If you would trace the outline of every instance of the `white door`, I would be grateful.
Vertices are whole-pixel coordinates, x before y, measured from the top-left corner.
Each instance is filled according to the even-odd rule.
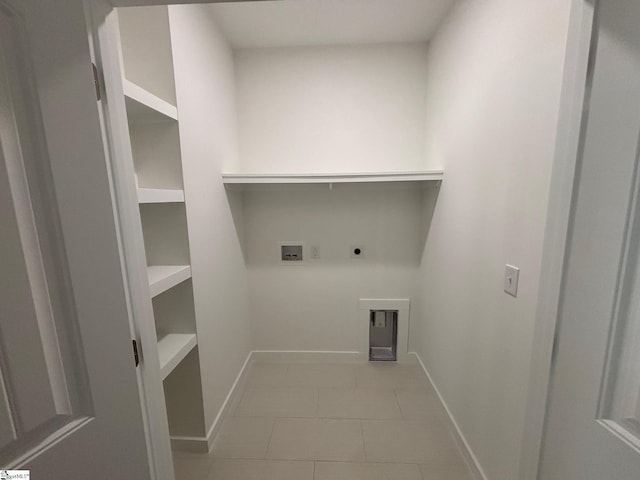
[[[561,301],[559,324],[539,479],[546,480],[639,480],[640,474],[640,200],[638,196],[640,139],[640,2],[633,0],[605,0],[597,5],[591,56],[590,80],[582,129],[582,145],[579,157]]]
[[[0,468],[30,469],[32,479],[150,479],[141,403],[132,349],[132,337],[108,171],[100,125],[82,1],[34,0],[0,0]]]

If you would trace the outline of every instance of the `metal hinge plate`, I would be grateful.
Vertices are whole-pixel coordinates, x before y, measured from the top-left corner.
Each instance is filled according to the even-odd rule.
[[[93,62],[92,64],[92,69],[93,73],[95,90],[96,90],[96,95],[97,101],[101,101],[101,88],[99,76],[97,67]]]
[[[134,360],[136,368],[140,363],[139,358],[137,343],[137,342],[134,338],[134,340],[132,340],[133,348]]]

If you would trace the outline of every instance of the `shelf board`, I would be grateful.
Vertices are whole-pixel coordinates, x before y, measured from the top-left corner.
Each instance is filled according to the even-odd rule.
[[[142,204],[151,203],[184,203],[184,190],[166,189],[137,188],[138,202]]]
[[[154,297],[160,294],[178,284],[190,278],[191,278],[191,266],[148,266],[147,269],[151,296]]]
[[[172,333],[161,337],[158,342],[158,349],[162,379],[164,380],[197,344],[197,339],[195,334],[178,334]]]
[[[256,185],[260,184],[267,185],[306,184],[345,184],[396,182],[414,182],[439,181],[443,179],[444,172],[440,169],[430,171],[404,172],[370,173],[348,173],[326,174],[296,174],[244,173],[226,173],[222,175],[224,185]]]
[[[133,121],[142,121],[146,122],[155,121],[178,120],[178,113],[176,107],[139,86],[129,80],[123,79],[123,86],[128,118]]]

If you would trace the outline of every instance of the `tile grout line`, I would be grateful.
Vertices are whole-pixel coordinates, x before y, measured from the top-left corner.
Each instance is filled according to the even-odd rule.
[[[276,416],[274,419],[273,417],[273,423],[271,429],[271,430],[265,451],[263,460],[268,460],[267,456],[269,451],[270,446],[273,436],[276,424],[276,423],[278,419]]]
[[[402,420],[405,420],[406,419],[399,401],[397,390],[399,389],[393,388],[394,396],[396,403],[398,407],[398,411],[400,412],[400,416]]]
[[[365,440],[364,429],[364,423],[361,419],[360,422],[360,428],[362,440],[364,459],[365,463],[369,463],[367,452]]]

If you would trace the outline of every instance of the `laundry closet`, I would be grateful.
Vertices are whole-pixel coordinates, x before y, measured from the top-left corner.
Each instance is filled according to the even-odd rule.
[[[425,327],[417,322],[429,309],[420,303],[428,290],[450,299],[433,272],[442,270],[444,234],[425,264],[425,246],[438,227],[432,220],[447,181],[445,143],[463,147],[450,132],[475,121],[443,86],[448,79],[431,74],[441,92],[430,97],[428,90],[430,49],[428,42],[454,2],[433,2],[429,17],[400,12],[382,28],[353,21],[350,2],[343,18],[321,1],[307,13],[296,2],[264,2],[117,8],[101,39],[110,134],[112,139],[114,182],[136,334],[143,359],[141,381],[148,418],[148,433],[157,472],[171,471],[169,449],[205,452],[210,448],[221,418],[230,407],[247,366],[252,360],[379,361],[416,362],[413,352],[428,344]],[[478,264],[485,260],[464,243],[466,230],[492,220],[472,215],[474,203],[490,203],[472,181],[485,173],[480,165],[449,193],[448,212],[461,220],[446,225],[447,235],[454,231],[458,257],[450,258],[452,272],[461,270],[464,258]],[[444,103],[455,105],[455,115],[434,117]],[[479,108],[481,98],[460,98]],[[469,278],[483,290],[483,276]],[[531,185],[547,185],[546,178],[536,179]],[[427,142],[440,133],[446,141]],[[502,301],[501,284],[494,294]],[[462,188],[471,195],[463,201]]]

